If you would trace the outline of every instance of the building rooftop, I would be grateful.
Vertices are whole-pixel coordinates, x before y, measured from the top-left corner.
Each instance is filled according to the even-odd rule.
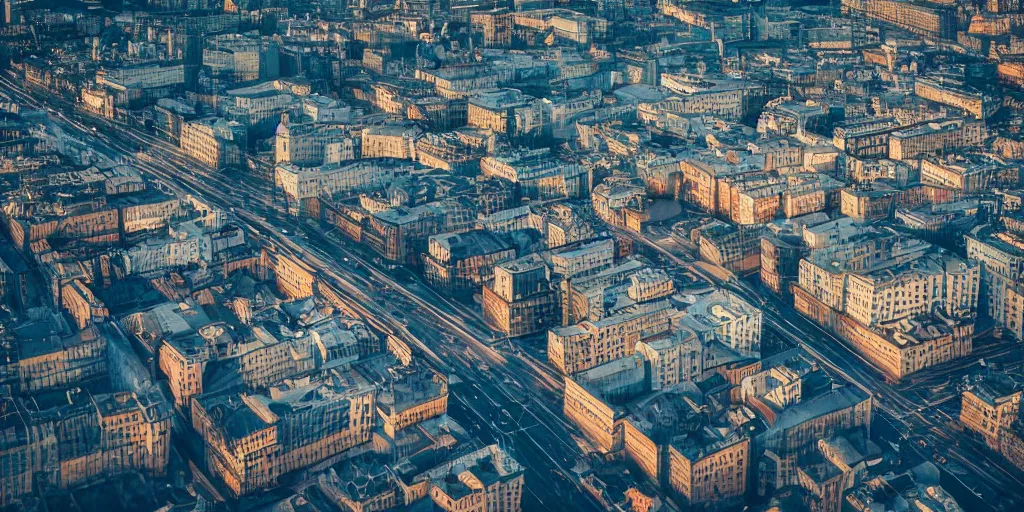
[[[746,440],[737,430],[729,427],[718,427],[706,426],[698,431],[675,437],[671,442],[671,446],[690,461],[695,462]]]
[[[1021,392],[1022,386],[1012,377],[1006,374],[993,372],[986,375],[970,389],[968,391],[984,401],[994,407],[1000,403],[1008,399],[1013,395]]]
[[[907,128],[903,128],[892,133],[891,137],[899,139],[920,136],[932,133],[937,133],[948,132],[960,129],[965,124],[965,120],[961,119],[952,119],[938,122],[928,122],[920,124]]]
[[[459,260],[481,255],[491,254],[512,248],[509,244],[489,231],[485,230],[474,230],[469,232],[444,234],[431,236],[431,242],[437,244],[450,253],[451,260]]]
[[[804,400],[782,411],[771,426],[771,429],[779,431],[791,428],[819,417],[824,416],[843,409],[852,407],[872,398],[857,387],[850,384],[827,392],[815,397]]]
[[[702,297],[686,310],[686,315],[682,320],[682,324],[696,332],[701,333],[716,329],[723,323],[730,321],[739,316],[749,315],[760,312],[758,310],[731,292],[723,289],[719,289]]]
[[[516,89],[488,89],[490,90],[476,91],[469,99],[470,104],[475,105],[489,110],[510,109],[528,106],[536,99],[530,96],[525,95],[520,91]]]

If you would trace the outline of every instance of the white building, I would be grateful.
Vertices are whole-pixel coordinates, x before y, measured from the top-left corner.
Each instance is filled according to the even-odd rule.
[[[762,312],[733,293],[726,290],[718,290],[702,297],[686,310],[686,315],[682,320],[682,325],[693,331],[702,342],[716,341],[742,356],[759,357],[762,331]]]

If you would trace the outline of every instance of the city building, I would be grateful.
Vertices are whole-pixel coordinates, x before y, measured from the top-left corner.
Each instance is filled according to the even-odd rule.
[[[42,406],[37,401],[6,396],[2,397],[4,426],[4,447],[0,454],[5,470],[0,476],[5,490],[0,496],[4,505],[10,505],[20,498],[31,494],[40,482],[58,489],[70,489],[109,478],[134,472],[159,477],[166,473],[170,459],[171,411],[158,393],[141,395],[129,392],[96,395],[77,388],[66,393],[59,393]]]
[[[506,134],[513,136],[527,135],[541,130],[545,126],[544,111],[541,101],[513,89],[495,89],[482,91],[469,97],[468,108],[468,124],[472,127],[491,130],[497,133]]]
[[[428,498],[437,509],[449,512],[468,510],[487,510],[517,512],[522,510],[521,503],[525,488],[524,468],[510,455],[496,445],[490,445],[447,462],[413,477],[411,483],[402,487],[409,501]]]
[[[614,289],[605,289],[604,298],[615,300],[615,310],[597,319],[583,321],[575,325],[553,328],[548,333],[548,361],[564,374],[571,375],[632,354],[641,340],[665,333],[670,327],[669,318],[676,312],[667,299],[673,292],[673,285],[666,273],[645,269],[632,275],[627,282]]]
[[[950,40],[955,39],[956,33],[956,22],[955,11],[942,4],[922,5],[894,0],[843,0],[842,5],[843,11],[855,16],[861,16],[897,27],[916,34]]]
[[[305,167],[316,167],[321,165],[337,163],[355,159],[361,155],[361,138],[352,134],[343,126],[325,122],[320,122],[305,117],[294,120],[287,114],[282,114],[281,121],[275,132],[275,149],[274,160],[275,164],[290,163]]]
[[[477,230],[458,234],[454,233],[430,236],[428,243],[428,254],[424,255],[424,275],[429,283],[440,290],[451,294],[472,293],[480,289],[493,275],[495,265],[515,259],[516,250],[489,231]]]
[[[292,471],[306,467],[370,441],[376,413],[375,404],[377,393],[374,387],[353,370],[335,369],[317,375],[285,380],[271,387],[267,393],[201,395],[193,401],[191,418],[193,427],[202,439],[208,467],[235,496],[246,495],[275,486],[278,478]]]
[[[556,293],[550,288],[550,269],[538,256],[527,256],[510,262],[497,264],[493,270],[494,278],[491,284],[483,286],[482,293],[484,318],[490,326],[504,333],[511,338],[544,331],[549,325],[557,321],[559,309]]]
[[[957,150],[966,147],[972,147],[981,143],[986,138],[986,129],[983,122],[979,121],[962,119],[952,119],[940,123],[932,122],[892,132],[889,137],[888,157],[897,160],[907,160],[916,158],[921,156]]]
[[[996,374],[985,377],[981,382],[961,394],[961,409],[959,418],[964,427],[980,435],[991,449],[999,450],[1001,434],[1018,419],[1020,402],[1022,392],[1011,379],[1003,375]]]
[[[555,158],[548,150],[535,150],[514,153],[506,156],[487,156],[480,160],[480,171],[483,176],[503,179],[519,185],[523,196],[538,200],[587,197],[592,187],[592,173],[580,164]]]
[[[1019,235],[1006,231],[993,230],[991,226],[979,226],[965,236],[968,259],[979,263],[981,267],[981,292],[979,296],[979,311],[983,312],[1008,334],[1019,340],[1024,338],[1024,289],[1019,282],[1024,274],[1024,242]]]
[[[724,290],[717,290],[700,298],[688,307],[685,315],[681,320],[682,325],[695,333],[698,339],[705,343],[713,341],[722,345],[741,357],[760,357],[762,329],[762,312],[732,292]],[[714,364],[712,360],[704,364]]]
[[[794,290],[796,309],[837,334],[891,378],[898,379],[927,367],[970,354],[980,281],[980,265],[964,260],[919,240],[876,236],[814,253],[800,262],[798,285]]]
[[[245,146],[245,133],[242,125],[217,117],[206,117],[184,123],[181,127],[180,142],[181,149],[189,156],[209,167],[217,170],[228,167],[235,167],[241,165],[241,151]]]
[[[919,77],[915,79],[914,86],[915,94],[923,98],[963,110],[973,115],[978,119],[984,119],[990,117],[999,108],[993,103],[996,99],[973,88],[962,81],[940,76],[936,77]]]
[[[660,483],[692,507],[712,502],[719,503],[733,501],[745,495],[749,471],[751,440],[737,429],[706,423],[712,420],[707,417],[709,404],[704,404],[701,396],[666,390],[641,399],[629,405],[629,414],[622,422],[625,456],[634,461],[648,477]]]

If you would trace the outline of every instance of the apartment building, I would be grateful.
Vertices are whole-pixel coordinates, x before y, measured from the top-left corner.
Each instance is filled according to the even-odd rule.
[[[987,136],[984,122],[976,120],[962,119],[953,119],[940,122],[929,122],[892,132],[889,137],[888,157],[897,160],[909,160],[925,155],[954,151],[960,148],[974,147],[982,143]]]
[[[180,147],[186,154],[213,169],[218,169],[241,166],[241,151],[245,146],[244,127],[238,123],[217,117],[205,117],[184,123],[181,128]]]
[[[115,67],[96,71],[96,85],[109,85],[147,89],[162,88],[184,84],[184,65],[179,65],[142,64],[142,65]]]
[[[96,74],[96,87],[82,88],[82,98],[93,111],[111,118],[117,116],[112,107],[126,108],[137,108],[180,92],[184,84],[184,65],[146,64],[99,70]]]
[[[369,216],[363,235],[363,240],[385,260],[410,264],[422,264],[422,254],[429,252],[429,237],[437,233],[464,233],[473,229],[478,207],[468,196],[457,196],[434,202],[411,207],[398,207],[376,212]]]
[[[847,176],[855,183],[870,183],[880,180],[888,180],[900,186],[904,186],[919,178],[919,170],[907,162],[884,159],[871,159],[847,156],[846,160],[847,170]]]
[[[805,454],[816,449],[819,441],[855,429],[863,429],[869,433],[873,416],[873,398],[856,386],[848,385],[826,391],[816,396],[804,398],[784,408],[770,421],[767,429],[756,436],[756,444],[764,449],[784,458],[793,455]]]
[[[656,273],[657,271],[646,268],[644,263],[635,259],[624,259],[615,265],[591,276],[561,281],[558,286],[563,310],[562,319],[562,326],[572,325],[584,320],[598,320],[622,309],[611,301],[612,297],[623,298],[628,291],[632,277],[640,272]],[[655,278],[651,283],[658,283],[655,287],[668,286],[668,283],[662,283]],[[607,303],[604,297],[609,297]]]
[[[740,379],[738,393],[734,392],[733,397],[755,411],[770,424],[777,421],[779,414],[787,408],[798,404],[804,397],[804,379],[815,377],[814,373],[818,370],[816,362],[801,349],[792,349],[764,359],[759,369]],[[807,394],[812,396],[812,391],[808,388]]]
[[[520,136],[538,132],[546,125],[543,104],[540,100],[524,94],[517,89],[491,89],[478,92],[469,97],[468,110],[468,125],[472,127],[491,130],[497,133],[513,136]]]
[[[363,160],[332,163],[311,167],[302,167],[291,162],[280,164],[275,167],[275,186],[281,189],[291,202],[299,203],[305,200],[319,197],[323,195],[332,196],[349,196],[364,192],[374,191],[386,186],[392,182],[397,174],[403,173],[409,166],[396,165],[392,160]]]
[[[903,266],[864,273],[848,274],[844,293],[845,313],[865,325],[881,324],[898,319],[926,314],[937,306],[946,314],[955,317],[969,316],[976,310],[980,277],[979,265],[954,257],[938,258],[926,256],[920,260],[912,261]],[[801,278],[800,284],[804,287],[805,281]]]
[[[606,181],[594,188],[591,194],[591,200],[596,214],[606,222],[614,226],[640,232],[642,224],[650,218],[646,208],[647,199],[647,187],[627,182],[617,182],[610,184]]]
[[[750,439],[742,436],[734,430],[726,434],[718,430],[703,429],[699,438],[689,437],[675,440],[669,448],[669,488],[686,498],[686,502],[693,505],[725,501],[742,497],[746,491],[749,466],[751,458]]]
[[[484,47],[499,48],[510,47],[512,39],[513,14],[504,9],[495,9],[488,11],[475,11],[470,14],[470,24],[474,32],[479,31],[482,35],[482,43]]]
[[[363,128],[361,138],[361,158],[391,158],[405,160],[416,160],[416,141],[422,134],[422,130],[414,126],[409,127],[393,125],[386,125]]]
[[[192,425],[203,441],[207,468],[236,496],[248,495],[275,486],[281,475],[306,467],[370,441],[375,420],[377,390],[355,371],[338,368],[320,374],[285,380],[269,388],[267,394],[230,393],[202,395],[193,400]]]
[[[250,82],[258,80],[277,79],[280,73],[280,58],[278,45],[272,38],[254,37],[243,34],[219,34],[205,41],[205,46],[202,51],[202,64],[211,76],[235,82]]]
[[[3,396],[0,400],[0,407],[4,412],[0,461],[5,469],[0,475],[4,491],[0,495],[0,505],[11,505],[19,498],[32,494],[40,483],[59,489],[68,490],[129,473],[141,473],[158,478],[166,474],[170,456],[171,410],[157,393],[139,394],[128,392],[95,394],[76,388],[58,396],[53,402],[41,407],[37,401]]]
[[[480,160],[480,171],[483,176],[500,178],[520,185],[523,196],[536,200],[544,200],[560,198],[582,198],[589,197],[593,180],[590,171],[578,163],[557,159],[545,149],[514,153],[503,156],[487,156]]]
[[[552,273],[566,279],[570,279],[589,276],[611,267],[614,262],[616,254],[615,249],[615,240],[611,238],[602,238],[596,240],[577,243],[562,247],[551,252],[550,259]]]
[[[1014,166],[997,159],[972,155],[966,157],[958,155],[954,155],[946,158],[924,159],[920,161],[920,179],[922,183],[955,189],[966,194],[975,194],[987,191],[993,188],[1012,187],[1020,183],[1020,170]]]
[[[119,103],[122,108],[126,106],[127,98],[119,102],[119,98],[109,89],[105,87],[87,87],[81,89],[80,96],[80,100],[82,105],[85,110],[93,114],[101,116],[107,119],[115,119],[118,114],[118,108]]]
[[[472,133],[468,129],[464,132],[426,133],[415,141],[415,153],[417,161],[428,167],[454,172],[475,173],[479,171],[479,161],[486,147],[491,141],[490,137],[474,137]]]
[[[351,363],[357,360],[366,352],[365,347],[376,344],[376,336],[361,322],[335,317],[321,320],[299,332],[282,331],[276,334],[261,326],[254,327],[252,339],[230,350],[233,356],[237,356],[238,372],[243,384],[252,389],[264,389],[287,378],[311,372],[317,369]],[[199,333],[203,335],[202,328]]]
[[[60,304],[71,316],[77,329],[83,330],[95,323],[103,323],[109,316],[109,311],[103,301],[95,295],[82,279],[74,279],[60,287]]]
[[[804,167],[805,149],[804,145],[795,139],[780,137],[776,137],[748,143],[746,148],[752,154],[764,156],[764,171],[776,171],[783,175],[801,171]]]
[[[521,500],[525,490],[525,469],[511,455],[496,445],[490,445],[450,460],[412,478],[412,482],[403,486],[407,502],[414,502],[427,497],[435,509],[447,512],[477,511],[498,512],[522,512]]]
[[[732,224],[721,222],[712,222],[706,226],[698,229],[698,235],[697,242],[701,259],[712,264],[742,275],[752,274],[758,272],[760,263],[760,240],[765,228],[758,226],[736,226]]]
[[[720,205],[721,210],[729,214],[733,222],[742,225],[765,224],[780,216],[792,218],[825,210],[828,206],[837,204],[838,192],[843,183],[824,175],[798,174],[792,174],[777,178],[741,180],[727,184],[720,184],[720,190],[728,193],[728,206]]]
[[[876,239],[874,251],[864,246],[853,248],[860,255],[846,267],[840,253],[851,254],[849,246],[814,253],[800,262],[798,285],[794,290],[796,309],[840,336],[891,378],[896,380],[930,366],[968,355],[972,349],[971,341],[980,283],[980,265],[961,259],[922,242]]]
[[[640,355],[649,366],[652,391],[666,389],[685,382],[698,382],[702,379],[705,366],[703,342],[699,340],[694,332],[684,327],[676,327],[666,334],[637,342],[635,352]]]
[[[985,377],[983,381],[962,393],[959,420],[964,427],[981,435],[990,448],[998,451],[1001,437],[1006,429],[1010,428],[1018,419],[1022,392],[1012,380],[1004,375],[994,374]]]
[[[661,85],[669,89],[673,94],[660,102],[649,104],[641,104],[638,108],[638,115],[642,120],[651,119],[657,111],[668,111],[681,114],[713,114],[728,120],[740,120],[766,93],[763,84],[726,78],[699,77],[694,75],[686,75],[661,73]]]
[[[827,109],[822,105],[809,105],[805,102],[778,98],[767,103],[758,119],[757,128],[758,133],[762,133],[770,135],[789,136],[803,133],[804,128],[810,123],[816,122],[827,115]],[[811,47],[814,43],[815,34],[811,33],[811,29],[806,29],[805,39]],[[837,28],[829,30],[837,31],[841,29]]]
[[[565,378],[565,387],[563,413],[567,420],[577,426],[598,452],[605,454],[617,452],[624,448],[624,433],[621,423],[627,412],[624,406],[628,401],[641,395],[646,389],[644,363],[639,354],[615,360]]]
[[[849,155],[860,158],[889,158],[890,134],[900,129],[899,123],[894,118],[881,118],[847,123],[834,128],[833,137],[833,146]]]
[[[227,102],[218,102],[218,110],[224,118],[237,122],[246,128],[247,134],[257,139],[271,136],[279,122],[281,114],[288,112],[298,112],[301,108],[301,104],[289,89],[288,84],[280,80],[266,81],[256,85],[226,90]]]
[[[682,174],[681,195],[684,200],[694,204],[706,212],[715,213],[719,211],[718,205],[719,197],[717,176],[727,173],[723,165],[718,165],[703,158],[688,158],[679,163]]]
[[[529,32],[545,32],[550,31],[555,38],[568,43],[585,46],[604,38],[608,27],[608,21],[601,17],[588,16],[578,12],[566,9],[551,8],[514,12],[513,17],[514,28],[520,33]]]
[[[762,326],[762,312],[732,292],[723,289],[715,291],[700,298],[686,309],[686,314],[680,321],[682,325],[695,333],[698,339],[705,343],[716,342],[726,347],[738,355],[744,357],[760,357]],[[714,361],[705,361],[706,365],[714,366]]]
[[[276,290],[289,299],[295,299],[308,298],[314,296],[314,287],[316,283],[316,273],[314,269],[296,258],[279,253],[270,248],[264,247],[260,255],[260,268],[271,270]]]
[[[640,340],[666,332],[669,328],[669,319],[675,312],[667,300],[657,300],[665,296],[655,296],[634,304],[618,313],[596,320],[586,320],[576,325],[554,328],[548,332],[548,357],[550,362],[565,375],[574,374],[632,354]]]
[[[511,81],[511,69],[503,70],[489,65],[479,64],[475,65],[445,66],[433,70],[421,69],[416,70],[415,78],[432,84],[437,93],[444,98],[453,99],[458,98],[465,99],[482,93],[486,97],[502,84]],[[521,92],[510,89],[505,89],[501,91],[514,91],[509,93],[513,99],[512,103],[517,103],[516,98],[522,98]],[[503,93],[497,91],[497,98],[501,98]],[[485,118],[491,117],[485,114]],[[485,107],[488,102],[485,100]]]
[[[968,259],[979,263],[981,267],[981,292],[979,296],[979,309],[995,322],[1007,334],[1019,340],[1024,339],[1024,286],[1020,283],[1024,276],[1024,240],[1017,234],[1007,231],[999,231],[987,225],[976,228],[965,236]]]
[[[957,23],[956,12],[947,6],[936,4],[914,3],[895,0],[843,0],[841,5],[843,12],[876,20],[889,24],[919,35],[948,40],[955,40]]]
[[[474,230],[463,233],[452,233],[431,236],[428,240],[428,252],[423,259],[425,277],[431,285],[445,292],[453,294],[462,294],[475,292],[493,276],[494,265],[515,259],[516,252],[514,248],[488,230]]]
[[[201,254],[201,245],[204,249],[209,247],[209,237],[199,233],[178,230],[172,232],[170,236],[153,236],[118,253],[121,266],[127,275],[145,275],[175,269],[182,269],[191,264],[197,264],[201,261],[212,262],[211,254]]]
[[[185,212],[180,198],[168,197],[162,194],[147,194],[140,190],[131,190],[137,187],[131,184],[132,179],[111,178],[106,185],[111,195],[119,195],[124,190],[130,190],[136,194],[119,198],[111,204],[118,207],[120,220],[122,228],[126,235],[143,231],[149,231],[167,228],[173,220],[183,217]]]
[[[303,167],[311,167],[357,159],[361,154],[361,138],[350,133],[342,126],[317,122],[310,118],[293,119],[286,113],[281,115],[281,121],[275,132],[275,147],[274,160],[275,164],[290,163]]]
[[[509,262],[499,264],[494,267],[494,278],[491,284],[484,286],[482,295],[484,319],[492,327],[511,337],[515,337],[542,332],[558,320],[559,306],[555,291],[551,289],[549,277],[550,270],[539,256],[532,255]]]
[[[696,393],[676,390],[667,390],[648,395],[628,405],[628,415],[620,421],[625,457],[633,462],[651,479],[670,492],[681,497],[690,507],[714,502],[720,505],[743,496],[747,489],[749,466],[751,461],[750,440],[737,429],[715,423],[714,411],[709,412],[702,396]]]
[[[791,283],[795,282],[798,275],[799,262],[805,255],[807,250],[798,236],[791,234],[767,234],[761,238],[760,262],[759,275],[762,284],[778,295],[788,296]]]
[[[75,334],[68,336],[51,335],[40,339],[25,339],[17,343],[16,373],[20,391],[24,393],[34,393],[46,390],[63,388],[95,379],[107,375],[107,339],[96,326],[90,324]]]
[[[202,337],[187,336],[182,338],[173,338],[165,340],[159,347],[159,363],[161,371],[168,378],[168,385],[175,400],[175,405],[179,407],[189,407],[192,397],[200,395],[203,391],[203,376],[207,363],[215,358],[216,352],[211,353],[211,347]]]
[[[446,414],[448,402],[448,378],[432,369],[415,366],[406,366],[387,370],[393,374],[389,387],[381,391],[376,402],[377,413],[383,433],[390,439],[395,439],[400,431]]]
[[[962,110],[972,115],[977,119],[985,119],[991,116],[998,108],[997,99],[972,88],[960,80],[939,76],[934,77],[919,77],[914,80],[914,91],[917,96]]]
[[[844,188],[840,193],[840,210],[842,214],[860,222],[887,218],[894,203],[898,202],[902,192],[895,189],[881,187],[877,189],[856,189]]]

